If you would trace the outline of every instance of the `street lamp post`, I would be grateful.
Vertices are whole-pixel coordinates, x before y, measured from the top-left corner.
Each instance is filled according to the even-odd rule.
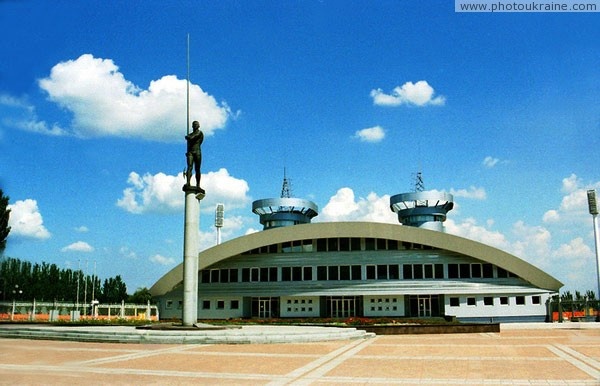
[[[598,210],[597,206],[596,193],[595,189],[587,190],[587,196],[588,202],[589,212],[592,216],[593,220],[594,236],[595,243],[596,261],[596,278],[598,286],[597,291],[596,297],[598,298],[600,304],[600,255],[599,251],[600,237],[600,232],[598,226]],[[597,303],[596,317],[596,321],[600,323],[600,313],[599,306]]]

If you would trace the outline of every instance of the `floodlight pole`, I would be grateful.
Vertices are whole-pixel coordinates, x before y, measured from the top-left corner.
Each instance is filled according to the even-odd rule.
[[[595,243],[596,263],[596,269],[597,291],[596,296],[600,302],[600,253],[599,249],[600,239],[600,232],[598,224],[598,212],[596,196],[596,191],[593,189],[587,191],[588,204],[589,208],[589,212],[592,216],[593,220],[594,236]],[[600,310],[597,304],[596,321],[600,323]]]

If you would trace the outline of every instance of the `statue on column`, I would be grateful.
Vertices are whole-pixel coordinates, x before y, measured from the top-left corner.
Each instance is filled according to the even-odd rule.
[[[200,170],[202,158],[201,147],[204,137],[203,133],[200,129],[200,125],[198,121],[194,121],[192,124],[193,131],[189,134],[185,136],[187,143],[187,150],[186,154],[187,164],[186,177],[187,183],[186,187],[191,187],[190,182],[192,174],[192,169],[195,171],[196,188],[199,192],[204,194],[205,192],[200,186],[201,175]]]

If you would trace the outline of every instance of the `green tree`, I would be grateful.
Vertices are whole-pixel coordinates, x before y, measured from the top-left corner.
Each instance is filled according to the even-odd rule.
[[[145,288],[138,288],[133,294],[128,297],[127,301],[128,303],[143,304],[147,304],[147,302],[152,300],[152,296],[148,288],[144,287]]]
[[[8,225],[10,214],[10,209],[8,209],[8,205],[9,197],[4,195],[2,189],[0,189],[0,255],[1,257],[6,247],[6,240],[11,229]]]
[[[113,278],[105,279],[102,290],[102,296],[99,300],[103,303],[119,303],[124,300],[128,298],[126,286],[121,277],[118,275]]]

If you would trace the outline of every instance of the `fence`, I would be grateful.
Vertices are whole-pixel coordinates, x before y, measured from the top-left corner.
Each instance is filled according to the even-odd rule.
[[[600,302],[596,300],[586,300],[566,301],[552,300],[547,303],[548,313],[552,322],[575,321],[600,321]]]
[[[94,303],[85,305],[66,302],[36,302],[35,300],[31,302],[27,301],[0,302],[0,321],[33,321],[40,322],[92,320],[111,320],[116,319],[157,321],[159,318],[158,307],[149,303],[145,305],[135,304],[106,304]]]

